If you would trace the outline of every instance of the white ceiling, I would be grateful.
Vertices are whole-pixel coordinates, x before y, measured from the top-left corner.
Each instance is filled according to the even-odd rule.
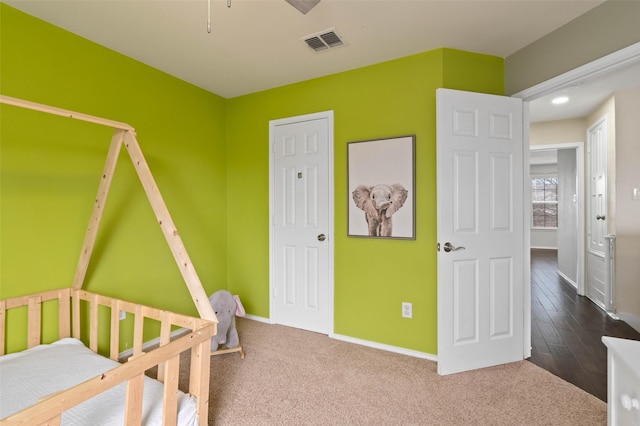
[[[604,0],[497,0],[323,0],[305,16],[283,0],[232,0],[229,9],[226,0],[211,0],[211,33],[207,32],[208,0],[1,0],[11,6],[226,98],[239,96],[439,48],[446,47],[506,57],[600,4]],[[544,121],[584,116],[612,92],[611,83],[629,85],[634,76],[640,75],[640,69],[624,72],[605,83],[588,82],[571,92],[572,102],[560,108],[550,108],[549,96],[531,102],[531,121]],[[319,53],[312,52],[301,39],[332,27],[346,41],[344,46]]]
[[[207,0],[2,0],[7,4],[226,98],[234,97],[389,60],[442,47],[446,47],[506,57],[600,4],[603,0],[570,0],[566,1],[510,0],[489,1],[483,0],[323,0],[305,16],[283,0],[232,0],[228,9],[226,0],[211,0],[212,33],[207,33]],[[313,52],[299,39],[332,27],[346,42],[346,46],[319,53]]]

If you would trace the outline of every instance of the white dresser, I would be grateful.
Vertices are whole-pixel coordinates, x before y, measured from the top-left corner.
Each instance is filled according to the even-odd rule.
[[[601,339],[608,349],[608,426],[640,426],[640,341],[629,340],[605,336]]]

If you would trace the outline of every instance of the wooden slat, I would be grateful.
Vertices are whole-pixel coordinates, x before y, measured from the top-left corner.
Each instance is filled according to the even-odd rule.
[[[143,341],[144,320],[143,309],[143,305],[137,305],[135,309],[133,347],[133,352],[134,356],[142,353]]]
[[[80,305],[81,299],[77,291],[74,291],[72,297],[72,325],[73,337],[79,339],[81,338],[81,316],[80,311],[81,313]]]
[[[58,291],[58,309],[59,331],[59,338],[66,338],[71,336],[71,322],[70,293],[70,289],[62,289]]]
[[[58,415],[41,424],[40,426],[60,426],[61,424],[61,415]]]
[[[125,146],[128,151],[141,182],[160,226],[170,248],[179,269],[186,283],[192,298],[201,317],[213,321],[218,322],[215,314],[189,256],[155,181],[133,132],[126,132],[125,137]]]
[[[134,131],[134,128],[127,124],[81,113],[46,105],[24,100],[3,95],[0,95],[0,103],[55,115],[61,116],[78,120],[90,122],[101,125],[118,129]]]
[[[197,403],[198,421],[200,426],[207,426],[208,422],[209,388],[210,381],[209,368],[211,349],[210,342],[205,341],[193,347],[191,351],[190,382],[190,394],[197,398]]]
[[[6,350],[5,346],[6,332],[6,300],[0,300],[0,355],[4,355]]]
[[[99,305],[96,293],[91,297],[90,304],[90,332],[89,343],[90,349],[94,352],[98,353],[98,343],[99,321]]]
[[[120,322],[120,301],[116,299],[112,299],[111,304],[111,315],[110,338],[110,358],[113,360],[118,361],[119,350]]]
[[[29,349],[40,344],[41,340],[42,305],[42,301],[40,297],[36,296],[29,297],[28,310],[28,340],[27,345]]]
[[[141,425],[142,421],[142,408],[144,384],[144,374],[140,374],[128,380],[126,395],[125,415],[124,424],[127,425]]]
[[[212,352],[211,355],[220,355],[238,352],[240,353],[241,360],[245,358],[245,354],[241,345],[240,345],[235,348],[233,348],[229,349],[229,348],[217,350]]]
[[[84,241],[74,277],[72,287],[78,289],[82,288],[94,247],[109,191],[115,171],[125,132],[124,130],[117,129],[114,132],[102,175],[89,224],[86,232]]]
[[[6,303],[6,309],[9,310],[18,307],[24,306],[28,306],[28,302],[29,298],[35,296],[39,297],[42,302],[58,299],[61,289],[53,289],[55,290],[50,290],[33,294],[19,296],[11,298],[5,299]],[[62,289],[63,291],[66,289]]]
[[[164,426],[175,425],[177,421],[178,403],[178,388],[180,364],[180,356],[170,358],[170,359],[164,363],[166,373],[164,383],[163,424]]]
[[[170,342],[171,335],[172,313],[168,311],[164,311],[162,317],[160,335],[160,340],[159,344],[162,346]],[[162,382],[164,382],[165,372],[165,365],[161,363],[158,367],[157,379]]]

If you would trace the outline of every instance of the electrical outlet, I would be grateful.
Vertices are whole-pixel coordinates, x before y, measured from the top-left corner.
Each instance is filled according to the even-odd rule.
[[[125,320],[126,318],[126,311],[124,310],[120,310],[119,315],[119,319],[121,320]]]
[[[405,318],[412,318],[412,303],[408,302],[402,302],[402,317]]]

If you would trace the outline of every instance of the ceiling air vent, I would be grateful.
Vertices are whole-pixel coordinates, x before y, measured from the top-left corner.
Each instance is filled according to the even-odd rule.
[[[337,33],[336,33],[334,28],[332,28],[312,35],[307,36],[302,39],[312,50],[318,52],[326,50],[344,45],[343,41]]]

